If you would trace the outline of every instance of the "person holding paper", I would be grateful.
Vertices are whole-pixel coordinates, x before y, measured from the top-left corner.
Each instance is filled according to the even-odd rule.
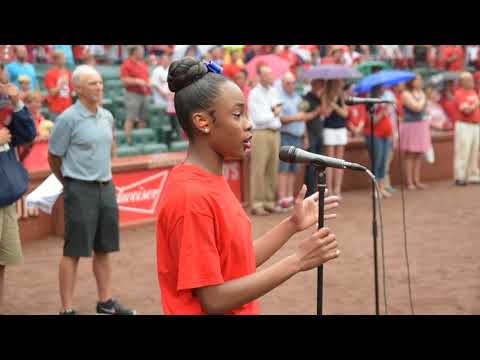
[[[3,174],[0,183],[0,314],[3,303],[3,294],[5,271],[5,267],[21,263],[23,257],[21,248],[19,230],[17,221],[16,202],[28,189],[28,174],[16,157],[16,146],[32,142],[36,135],[35,125],[31,114],[20,99],[18,87],[8,82],[8,78],[2,64],[0,68],[0,170]]]

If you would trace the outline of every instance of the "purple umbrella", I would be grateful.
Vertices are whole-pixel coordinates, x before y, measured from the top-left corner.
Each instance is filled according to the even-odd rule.
[[[353,68],[347,66],[335,64],[326,64],[313,67],[307,70],[303,75],[304,78],[309,80],[318,79],[340,79],[355,78],[359,78],[363,76],[359,71]]]

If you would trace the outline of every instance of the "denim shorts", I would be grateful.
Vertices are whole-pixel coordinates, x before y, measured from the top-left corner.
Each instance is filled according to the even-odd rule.
[[[303,137],[299,137],[286,133],[281,133],[281,146],[291,146],[300,147],[300,149],[303,145]],[[299,170],[299,165],[295,163],[288,163],[281,161],[279,163],[279,172],[286,173],[284,172],[295,173]]]

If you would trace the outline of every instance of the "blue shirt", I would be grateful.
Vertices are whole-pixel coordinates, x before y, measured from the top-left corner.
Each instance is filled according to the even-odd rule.
[[[20,87],[18,80],[19,76],[24,75],[28,76],[30,80],[30,90],[35,90],[37,87],[37,82],[35,69],[32,64],[26,62],[22,64],[16,61],[7,64],[5,68],[8,73],[10,81],[18,87]]]
[[[72,48],[72,46],[70,45],[53,45],[54,51],[60,51],[64,53],[66,60],[66,65],[69,67],[73,67],[75,64]]]
[[[290,116],[300,113],[299,106],[302,101],[302,99],[296,92],[292,95],[288,94],[281,86],[278,90],[279,100],[283,103],[282,109],[281,116]],[[286,124],[282,124],[281,128],[281,132],[286,133],[299,137],[303,137],[305,130],[305,121],[294,121]]]
[[[114,120],[112,114],[106,109],[99,107],[96,114],[92,113],[82,105],[79,100],[76,103],[64,111],[56,120],[49,142],[49,152],[62,158],[61,172],[64,177],[69,177],[80,180],[91,181],[108,181],[112,179],[111,166],[111,154],[113,139],[113,128]]]

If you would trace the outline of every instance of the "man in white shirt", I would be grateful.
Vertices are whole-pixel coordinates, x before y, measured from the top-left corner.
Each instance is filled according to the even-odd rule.
[[[257,68],[257,73],[259,81],[258,85],[251,90],[248,100],[248,109],[250,118],[253,124],[253,144],[251,156],[251,168],[252,174],[251,179],[252,203],[252,214],[257,215],[266,215],[270,212],[282,212],[282,209],[276,203],[276,194],[278,170],[279,161],[278,156],[280,144],[280,134],[281,122],[279,117],[282,107],[276,90],[273,86],[272,70],[265,64],[260,64]]]
[[[153,98],[155,105],[165,107],[166,109],[168,102],[168,98],[171,93],[168,87],[167,79],[168,75],[168,70],[170,63],[170,56],[166,53],[164,53],[159,56],[158,62],[158,66],[153,70],[150,81],[153,87]]]

